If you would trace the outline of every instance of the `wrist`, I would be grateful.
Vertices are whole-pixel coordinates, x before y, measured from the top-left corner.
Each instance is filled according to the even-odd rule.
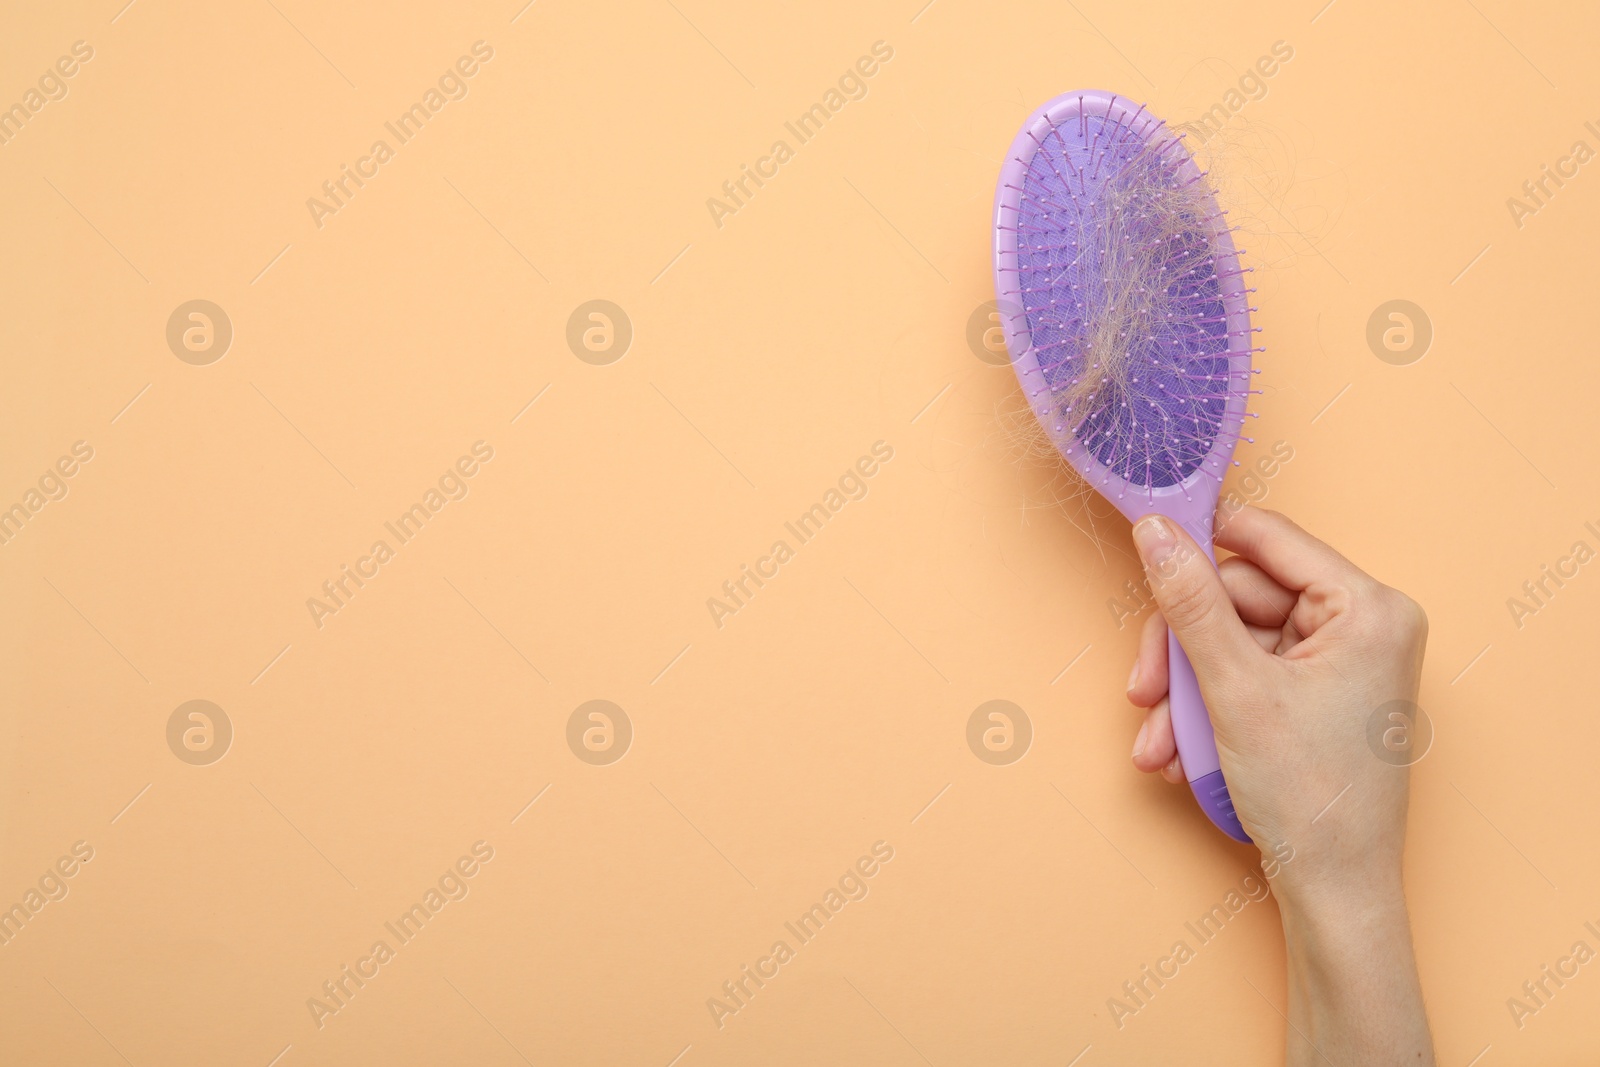
[[[1331,978],[1376,955],[1388,956],[1402,942],[1408,955],[1410,950],[1409,919],[1400,877],[1397,872],[1391,877],[1355,883],[1286,887],[1278,892],[1281,919],[1291,957]]]
[[[1303,868],[1297,871],[1285,870],[1272,886],[1287,926],[1291,921],[1308,932],[1362,928],[1377,919],[1406,914],[1402,876],[1399,862],[1324,872]]]
[[[1318,883],[1278,894],[1287,949],[1291,1063],[1364,1063],[1390,1060],[1428,1064],[1433,1062],[1402,885],[1398,871],[1364,882]],[[1350,1031],[1348,1020],[1366,1019],[1366,1029]]]

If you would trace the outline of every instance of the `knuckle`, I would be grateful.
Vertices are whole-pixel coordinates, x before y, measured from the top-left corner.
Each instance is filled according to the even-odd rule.
[[[1390,642],[1398,637],[1415,642],[1425,642],[1429,629],[1429,621],[1426,611],[1418,602],[1402,591],[1369,579],[1355,592],[1354,599],[1360,609],[1356,614],[1361,619],[1363,632]]]
[[[1425,630],[1427,623],[1426,614],[1417,602],[1401,591],[1385,585],[1377,585],[1376,598],[1380,613],[1389,625],[1409,631]]]
[[[1394,613],[1398,624],[1406,634],[1416,639],[1425,640],[1429,629],[1429,621],[1425,609],[1411,597],[1397,590],[1391,590],[1392,596],[1391,609]]]
[[[1365,575],[1354,575],[1340,588],[1347,598],[1348,606],[1367,620],[1381,624],[1390,621],[1391,610],[1390,595],[1393,591],[1381,583]]]

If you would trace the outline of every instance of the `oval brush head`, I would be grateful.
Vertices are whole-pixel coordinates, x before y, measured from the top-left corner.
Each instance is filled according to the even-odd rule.
[[[1239,437],[1252,370],[1248,294],[1226,219],[1181,139],[1140,105],[1098,90],[1061,95],[1031,115],[1011,147],[1000,177],[996,203],[996,282],[1005,337],[1023,392],[1045,432],[1079,473],[1130,520],[1157,512],[1182,523],[1209,556],[1221,480]],[[1208,718],[1186,659],[1173,641],[1171,708],[1182,762],[1206,813],[1231,836],[1248,841],[1227,798]]]
[[[1041,424],[1068,460],[1132,520],[1151,511],[1160,498],[1213,496],[1238,437],[1252,368],[1248,295],[1225,217],[1178,136],[1143,108],[1108,93],[1084,91],[1060,97],[1035,113],[1019,134],[1002,172],[997,199],[997,286],[1012,364]]]

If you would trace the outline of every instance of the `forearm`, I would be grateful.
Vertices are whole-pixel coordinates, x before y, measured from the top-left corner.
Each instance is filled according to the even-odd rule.
[[[1433,1067],[1434,1055],[1420,987],[1399,874],[1392,878],[1336,893],[1304,893],[1280,899],[1288,960],[1289,1024],[1286,1061],[1290,1067],[1305,1065],[1405,1065]]]

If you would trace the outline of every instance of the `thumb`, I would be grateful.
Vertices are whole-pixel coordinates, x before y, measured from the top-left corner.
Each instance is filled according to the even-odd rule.
[[[1161,612],[1200,676],[1218,678],[1234,673],[1262,651],[1239,618],[1210,558],[1177,523],[1158,515],[1148,515],[1133,526],[1133,538],[1146,571],[1147,578]]]

